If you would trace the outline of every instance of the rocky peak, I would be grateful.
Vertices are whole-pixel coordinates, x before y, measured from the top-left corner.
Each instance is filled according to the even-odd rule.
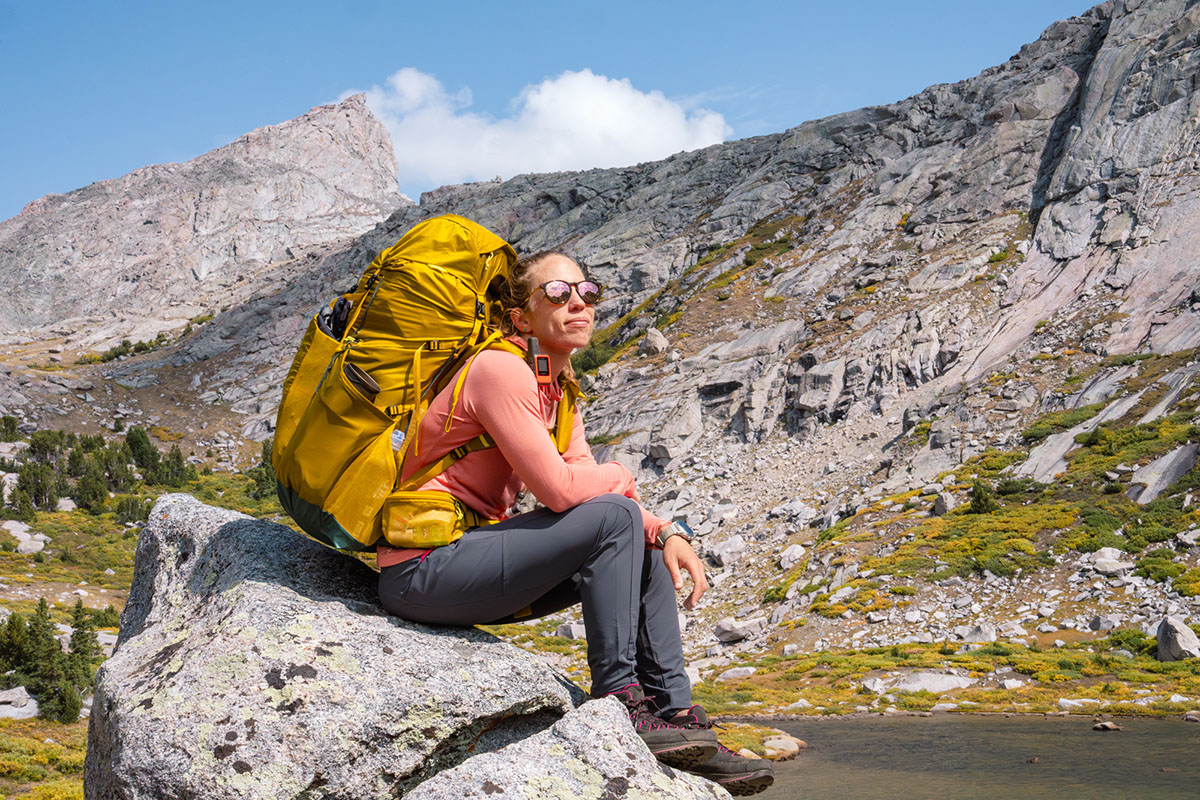
[[[0,285],[7,296],[20,296],[23,302],[6,304],[0,312],[0,331],[11,332],[54,324],[63,333],[82,326],[68,321],[91,315],[134,319],[144,327],[146,317],[162,321],[160,329],[183,323],[166,309],[173,303],[195,309],[218,303],[241,302],[253,292],[264,269],[315,246],[361,234],[405,201],[397,189],[395,161],[387,133],[358,94],[338,104],[317,107],[297,119],[256,130],[186,163],[153,165],[61,195],[48,195],[29,204],[19,215],[0,223]]]

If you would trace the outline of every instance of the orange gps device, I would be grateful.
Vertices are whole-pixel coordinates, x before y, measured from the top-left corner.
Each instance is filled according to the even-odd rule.
[[[537,337],[531,337],[527,340],[528,346],[528,352],[529,360],[537,381],[538,385],[547,385],[552,383],[553,379],[549,356],[539,353],[539,345]]]

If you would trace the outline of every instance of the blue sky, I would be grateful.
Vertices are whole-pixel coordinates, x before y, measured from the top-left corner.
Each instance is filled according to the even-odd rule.
[[[902,99],[934,83],[958,81],[1004,61],[1054,21],[1081,13],[1094,4],[1085,0],[854,2],[654,2],[552,3],[308,2],[37,2],[0,0],[0,82],[6,119],[0,130],[0,220],[45,193],[66,191],[152,163],[187,160],[258,127],[283,121],[356,90],[372,90],[373,105],[400,109],[386,121],[410,157],[401,159],[401,188],[414,196],[440,182],[548,168],[580,168],[632,163],[712,141],[775,132],[829,114]],[[492,150],[473,151],[455,175],[455,150],[482,134],[495,143]],[[433,123],[452,128],[438,153],[423,153]],[[415,101],[427,114],[405,116]],[[440,164],[423,172],[413,164]],[[548,142],[558,147],[548,162]]]

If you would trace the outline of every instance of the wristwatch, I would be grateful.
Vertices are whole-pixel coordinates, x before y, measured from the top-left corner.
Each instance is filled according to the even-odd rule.
[[[693,532],[686,522],[680,521],[674,521],[662,527],[658,533],[656,539],[656,545],[661,548],[665,546],[666,541],[673,536],[680,536],[690,544],[694,536]]]

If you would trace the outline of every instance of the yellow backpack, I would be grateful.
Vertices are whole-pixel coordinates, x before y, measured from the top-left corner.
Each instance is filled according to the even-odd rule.
[[[501,310],[490,288],[496,278],[507,278],[517,259],[513,248],[494,233],[462,216],[446,215],[419,223],[371,262],[354,289],[334,300],[311,320],[284,384],[277,417],[272,457],[281,505],[303,530],[321,542],[340,549],[367,550],[383,536],[389,544],[401,547],[437,546],[455,540],[466,527],[487,521],[446,493],[413,491],[468,453],[495,445],[486,434],[433,460],[400,486],[396,483],[406,458],[422,456],[417,431],[430,402],[445,387],[458,369],[486,347],[522,353],[489,324]],[[569,441],[576,391],[565,391],[552,435],[561,454]],[[467,370],[463,369],[453,391],[456,400]]]

